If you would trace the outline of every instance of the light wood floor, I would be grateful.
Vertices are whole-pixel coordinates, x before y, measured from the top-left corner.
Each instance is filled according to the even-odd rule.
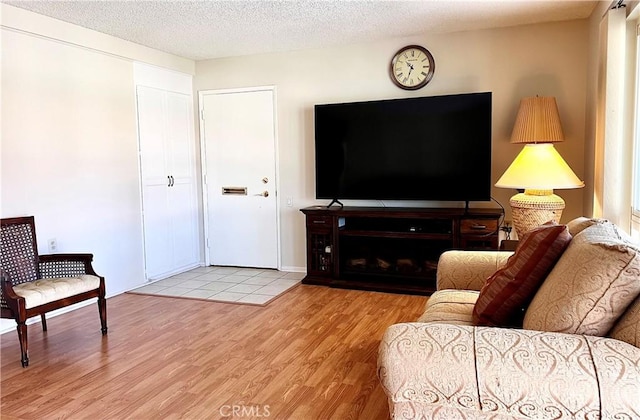
[[[426,297],[346,290],[301,285],[264,307],[125,294],[108,300],[109,334],[102,338],[96,304],[50,319],[47,333],[42,333],[39,322],[29,328],[30,367],[24,369],[20,366],[17,333],[8,333],[1,336],[1,399],[0,416],[4,419],[90,418],[95,419],[162,419],[171,418],[204,419],[232,418],[315,419],[388,419],[387,401],[376,376],[376,362],[379,340],[386,327],[394,323],[415,320],[423,307]]]

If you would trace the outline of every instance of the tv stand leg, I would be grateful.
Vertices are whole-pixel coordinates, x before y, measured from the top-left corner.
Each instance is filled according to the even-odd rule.
[[[341,208],[344,207],[342,203],[337,199],[333,199],[329,204],[327,207],[328,208],[330,208],[334,203],[339,205]]]

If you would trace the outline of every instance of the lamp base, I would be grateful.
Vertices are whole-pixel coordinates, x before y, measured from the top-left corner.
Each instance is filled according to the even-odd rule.
[[[519,239],[528,231],[547,222],[552,220],[559,223],[565,204],[564,200],[560,197],[554,194],[552,190],[532,190],[526,189],[524,193],[519,193],[510,198],[510,204],[512,209],[513,225]]]

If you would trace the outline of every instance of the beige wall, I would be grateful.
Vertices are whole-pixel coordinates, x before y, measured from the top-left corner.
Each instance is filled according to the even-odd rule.
[[[1,55],[1,107],[0,216],[5,217],[35,215],[39,253],[48,253],[47,239],[57,238],[58,252],[89,252],[94,254],[94,269],[106,278],[108,296],[121,293],[145,282],[144,270],[133,69],[133,59],[165,66],[173,70],[194,72],[193,61],[169,55],[75,26],[7,6],[2,4]],[[0,320],[0,330],[16,324],[5,320]]]
[[[201,90],[271,85],[277,86],[277,109],[280,173],[279,194],[281,217],[282,265],[288,268],[305,268],[304,220],[299,208],[316,203],[314,187],[313,105],[323,103],[436,95],[455,93],[493,91],[493,160],[492,183],[496,181],[520,150],[522,146],[510,145],[509,138],[520,98],[535,95],[556,96],[566,138],[557,148],[580,178],[585,178],[584,156],[588,29],[587,20],[388,40],[381,42],[322,49],[204,61],[196,63],[195,90]],[[387,72],[389,59],[402,46],[414,43],[427,47],[436,59],[436,73],[431,83],[419,91],[409,92],[398,89],[390,80]],[[583,214],[583,190],[556,191],[567,201],[563,221]],[[516,191],[493,188],[492,195],[507,208],[507,219],[511,219],[507,201]],[[286,207],[286,197],[293,197],[294,207]],[[357,202],[357,204],[380,205],[380,202]],[[403,204],[385,201],[386,205]]]

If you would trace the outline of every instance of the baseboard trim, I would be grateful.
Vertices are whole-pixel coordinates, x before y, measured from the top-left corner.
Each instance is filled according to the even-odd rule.
[[[282,266],[280,270],[281,271],[293,272],[302,273],[306,273],[306,267],[285,266]]]

